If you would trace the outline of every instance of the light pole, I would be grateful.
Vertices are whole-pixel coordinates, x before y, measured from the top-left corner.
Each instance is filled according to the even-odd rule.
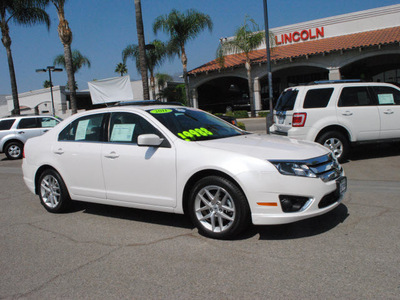
[[[52,115],[55,116],[55,111],[53,95],[53,91],[52,87],[53,87],[51,75],[51,72],[61,72],[64,70],[60,68],[56,68],[53,66],[47,66],[47,68],[45,69],[36,69],[36,72],[41,73],[49,72],[49,78],[51,95],[52,111]]]
[[[272,75],[271,69],[270,48],[269,36],[268,15],[267,4],[267,0],[263,0],[264,7],[264,11],[265,33],[266,44],[267,58],[267,69],[268,75],[269,97],[269,105],[270,113],[268,114],[266,119],[267,133],[268,135],[270,132],[270,126],[272,126],[273,122],[273,101],[272,103],[273,97]]]

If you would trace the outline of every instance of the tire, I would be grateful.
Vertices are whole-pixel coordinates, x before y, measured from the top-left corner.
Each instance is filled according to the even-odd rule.
[[[316,141],[330,150],[331,150],[340,163],[344,162],[347,158],[350,150],[350,144],[348,140],[342,133],[333,131],[330,131],[325,133],[319,137]]]
[[[8,143],[5,148],[5,151],[4,151],[8,159],[12,160],[21,159],[23,155],[23,143],[22,143],[18,141],[13,141],[9,143]]]
[[[210,238],[221,239],[229,239],[236,236],[245,229],[249,224],[250,211],[247,200],[240,188],[239,188],[229,180],[219,176],[208,176],[198,181],[194,186],[190,194],[188,209],[191,220],[198,229],[199,233]]]
[[[70,197],[64,182],[59,174],[55,171],[51,169],[46,169],[40,177],[38,189],[40,201],[46,210],[52,213],[61,213],[67,211],[70,205],[71,201]]]

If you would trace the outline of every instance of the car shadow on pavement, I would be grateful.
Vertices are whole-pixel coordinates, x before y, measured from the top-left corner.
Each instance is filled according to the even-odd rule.
[[[333,210],[323,215],[316,217],[292,223],[280,225],[257,226],[253,226],[248,230],[243,239],[249,238],[250,234],[252,236],[259,234],[261,240],[281,240],[296,239],[318,235],[329,231],[345,221],[349,215],[347,207],[343,204],[341,204]]]
[[[303,238],[321,234],[330,230],[346,220],[349,215],[347,208],[344,204],[341,204],[332,211],[324,215],[293,223],[280,225],[256,226],[251,226],[243,233],[231,240],[247,240],[259,234],[261,240],[283,240]],[[168,213],[130,208],[111,206],[99,204],[74,201],[73,207],[69,212],[76,212],[81,211],[84,213],[132,221],[190,229],[194,229],[195,227],[187,216],[179,214]]]
[[[193,229],[194,227],[190,220],[185,215],[161,212],[131,208],[122,207],[98,204],[93,203],[89,203],[74,201],[73,204],[72,212],[82,211],[83,213],[96,215],[120,219],[153,224],[170,226],[189,229]]]
[[[380,158],[396,156],[400,156],[400,142],[395,142],[393,143],[387,143],[365,144],[357,145],[352,148],[348,161],[353,161],[370,159],[375,158]]]

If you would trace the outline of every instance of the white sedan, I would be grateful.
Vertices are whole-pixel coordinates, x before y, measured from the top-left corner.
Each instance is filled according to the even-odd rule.
[[[264,136],[243,131],[228,123],[201,110],[173,105],[128,105],[89,111],[71,116],[45,135],[28,140],[24,148],[23,171],[24,181],[32,192],[39,195],[42,204],[50,212],[57,213],[67,210],[72,200],[91,202],[135,208],[188,214],[202,235],[223,239],[232,238],[245,229],[248,224],[260,225],[289,223],[323,214],[338,206],[344,195],[347,185],[343,170],[331,153],[323,146],[310,142],[304,142],[283,137]]]

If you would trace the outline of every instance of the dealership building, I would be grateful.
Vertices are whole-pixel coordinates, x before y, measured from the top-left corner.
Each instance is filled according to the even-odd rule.
[[[272,81],[275,101],[282,90],[288,87],[304,83],[321,80],[359,79],[367,81],[376,81],[400,84],[400,4],[320,19],[271,29],[273,36],[272,40],[271,57]],[[221,111],[221,109],[241,109],[248,103],[248,84],[244,54],[232,54],[225,57],[223,66],[215,59],[190,71],[190,87],[194,106],[211,111]],[[268,102],[268,80],[266,48],[265,44],[258,49],[250,53],[251,63],[251,73],[253,85],[255,106],[257,111],[265,109]],[[230,37],[219,39],[223,42]]]
[[[270,29],[273,34],[271,54],[273,97],[276,102],[280,93],[287,87],[319,80],[359,79],[367,81],[376,81],[400,84],[400,4],[309,21]],[[190,71],[190,90],[193,106],[214,112],[224,112],[228,109],[238,110],[249,109],[249,89],[244,54],[232,54],[225,57],[223,67],[215,59]],[[22,113],[51,113],[53,102],[56,116],[65,117],[71,114],[69,92],[62,86],[55,86],[53,90],[53,101],[51,99],[50,89],[42,89],[18,94]],[[253,96],[256,112],[268,108],[268,81],[266,45],[250,53],[251,63],[251,72],[254,95]],[[92,107],[93,100],[88,90],[77,93],[78,109],[84,110]],[[0,95],[0,116],[9,115],[13,109],[12,96]],[[141,81],[131,81],[133,100],[140,99],[142,95]],[[233,37],[220,38],[222,42]]]

